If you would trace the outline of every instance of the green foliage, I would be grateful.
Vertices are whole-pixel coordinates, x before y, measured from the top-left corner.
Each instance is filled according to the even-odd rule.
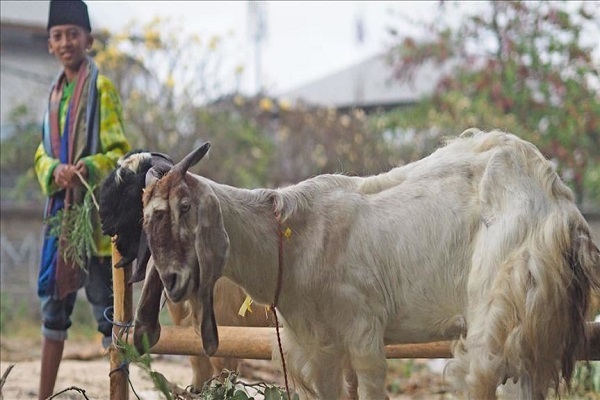
[[[17,295],[4,292],[5,293],[0,293],[0,333],[2,336],[16,334],[20,336],[25,336],[24,331],[30,330],[32,319],[31,320],[32,312],[29,299]],[[36,323],[34,328],[37,335],[39,331],[39,324],[38,326],[39,317],[35,316]]]
[[[0,296],[0,333],[4,334],[6,328],[9,321],[12,317],[13,303],[11,298],[5,293],[1,293]]]
[[[40,131],[41,121],[35,121],[32,113],[26,105],[20,104],[10,111],[8,121],[11,131],[11,136],[2,140],[0,148],[0,165],[2,181],[1,199],[6,200],[20,201],[31,200],[41,200],[41,195],[33,167],[33,159],[36,148],[39,144],[41,135]]]
[[[32,115],[28,107],[24,103],[14,107],[10,112],[8,118],[8,123],[11,128],[11,136],[2,142],[2,146],[0,146],[0,165],[3,169],[13,167],[24,170],[31,166],[35,150],[38,146],[41,135],[41,121],[33,121]]]
[[[93,199],[93,193],[94,187],[86,189],[82,204],[70,204],[68,210],[67,208],[60,210],[54,215],[49,217],[46,222],[49,227],[49,235],[64,239],[59,247],[63,259],[72,261],[81,268],[86,269],[86,263],[97,251],[94,238],[94,230],[92,225]]]
[[[133,146],[167,153],[175,160],[180,159],[203,141],[212,141],[213,152],[220,155],[218,168],[207,167],[201,172],[208,177],[226,183],[245,187],[266,185],[267,169],[271,166],[272,141],[263,134],[252,121],[228,109],[220,107],[224,99],[231,99],[227,95],[237,91],[237,84],[228,85],[223,82],[237,82],[243,68],[237,65],[229,65],[223,54],[228,45],[226,38],[215,36],[204,38],[183,33],[171,20],[158,19],[147,25],[133,23],[122,32],[115,34],[106,33],[103,39],[98,41],[96,59],[101,69],[115,81],[123,99],[126,133]]]
[[[160,373],[152,369],[152,358],[148,351],[149,347],[147,336],[144,336],[142,340],[144,350],[144,354],[141,356],[134,346],[126,343],[118,342],[121,349],[122,361],[126,361],[134,364],[141,368],[150,378],[154,382],[156,390],[170,400],[188,399],[213,400],[253,400],[257,398],[256,395],[265,400],[287,400],[288,396],[285,390],[276,386],[263,383],[256,383],[250,384],[239,380],[237,374],[233,372],[225,370],[218,376],[205,383],[200,393],[196,394],[183,390],[172,384]],[[294,400],[299,400],[298,394],[293,393],[291,399]]]
[[[473,126],[483,129],[501,129],[510,131],[536,144],[547,157],[557,161],[559,173],[572,186],[580,204],[585,196],[600,205],[598,180],[594,177],[600,161],[600,97],[598,93],[598,79],[600,72],[598,60],[599,42],[588,38],[598,36],[597,24],[600,6],[596,3],[582,2],[576,3],[540,1],[494,1],[489,3],[483,12],[481,8],[468,14],[454,27],[449,19],[436,20],[422,40],[392,32],[396,43],[388,52],[397,79],[410,80],[415,70],[425,63],[440,65],[439,69],[449,71],[441,78],[435,93],[404,114],[400,111],[392,112],[379,122],[383,126],[401,133],[411,129],[428,132],[432,136],[455,135]],[[441,3],[442,8],[449,5]]]
[[[207,140],[213,144],[211,152],[218,160],[198,164],[196,171],[211,179],[241,187],[276,186],[292,183],[320,173],[341,172],[352,174],[378,173],[399,163],[395,146],[387,142],[381,133],[370,129],[366,115],[360,110],[337,111],[333,109],[305,108],[294,108],[265,96],[249,98],[237,94],[237,87],[224,85],[223,81],[235,81],[243,71],[242,67],[214,69],[215,65],[228,65],[222,55],[228,44],[226,38],[216,37],[204,39],[182,33],[168,20],[158,20],[144,27],[133,24],[122,33],[107,35],[98,42],[96,60],[103,72],[112,77],[123,98],[126,132],[134,146],[167,153],[175,160],[180,159],[201,142]],[[199,56],[181,58],[183,54]]]
[[[208,163],[201,163],[198,168],[200,173],[220,182],[242,187],[256,187],[266,185],[269,170],[272,165],[273,143],[268,137],[262,134],[259,128],[252,124],[252,121],[246,118],[242,118],[233,110],[219,110],[204,108],[197,111],[194,116],[195,123],[199,131],[207,133],[203,136],[203,140],[212,141],[214,154],[218,155],[218,159]]]
[[[591,361],[589,362],[578,362],[573,376],[571,385],[573,394],[576,394],[580,396],[584,396],[593,393],[600,394],[600,361]]]
[[[249,121],[271,145],[272,153],[261,155],[270,157],[265,180],[269,185],[278,186],[294,183],[311,176],[324,173],[371,174],[378,173],[398,164],[398,152],[395,145],[386,141],[384,135],[370,128],[369,120],[363,111],[358,109],[342,111],[328,108],[291,107],[284,101],[279,101],[266,97],[244,98],[236,95],[232,100],[219,106],[230,111],[231,115],[238,115],[239,119]]]
[[[205,384],[198,398],[204,400],[252,400],[257,398],[262,398],[265,400],[284,400],[288,399],[285,389],[264,383],[249,384],[239,380],[236,373],[229,371],[223,371],[220,376],[214,378]],[[298,394],[294,393],[291,400],[299,400]]]

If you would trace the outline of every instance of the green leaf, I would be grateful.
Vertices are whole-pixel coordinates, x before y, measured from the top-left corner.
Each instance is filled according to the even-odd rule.
[[[250,398],[247,393],[246,394],[243,390],[237,389],[231,398],[231,400],[249,400]]]
[[[273,387],[269,387],[265,389],[264,394],[264,399],[267,400],[282,400],[282,397],[280,391],[276,388]]]

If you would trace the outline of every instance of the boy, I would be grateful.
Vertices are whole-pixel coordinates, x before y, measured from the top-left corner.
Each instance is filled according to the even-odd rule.
[[[61,1],[51,0],[48,23],[48,49],[63,66],[63,70],[52,85],[47,112],[44,119],[42,140],[35,154],[34,168],[43,191],[48,198],[46,217],[53,216],[60,210],[82,202],[86,189],[80,176],[90,185],[97,185],[116,166],[116,161],[131,149],[124,135],[120,96],[109,79],[99,73],[93,61],[87,54],[92,45],[91,27],[86,5],[80,0]],[[104,316],[112,305],[112,278],[110,237],[102,236],[98,216],[95,208],[92,213],[92,223],[97,253],[86,261],[85,271],[70,260],[62,257],[61,251],[65,238],[46,234],[43,247],[38,284],[38,294],[41,300],[43,338],[41,368],[38,397],[43,400],[52,395],[63,350],[78,289],[85,285],[86,295],[92,307],[105,348],[111,343],[112,325]]]

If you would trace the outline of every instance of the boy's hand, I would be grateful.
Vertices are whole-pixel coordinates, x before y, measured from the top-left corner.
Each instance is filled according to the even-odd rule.
[[[54,178],[56,183],[60,188],[64,189],[68,189],[73,188],[81,184],[81,180],[80,179],[75,172],[77,170],[81,172],[77,167],[69,164],[59,164],[55,169],[53,173]],[[80,161],[78,164],[82,163],[83,165],[82,171],[86,172],[81,174],[85,176],[87,175],[87,169],[84,164]]]
[[[77,162],[77,163],[75,166],[76,170],[85,178],[89,177],[88,176],[88,170],[86,164],[81,160]]]

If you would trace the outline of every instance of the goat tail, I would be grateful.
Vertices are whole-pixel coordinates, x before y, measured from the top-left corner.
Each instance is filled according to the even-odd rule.
[[[496,398],[496,386],[511,380],[516,384],[519,398],[545,398],[550,387],[558,393],[561,381],[569,388],[577,354],[588,350],[585,326],[591,294],[600,290],[600,253],[590,237],[589,228],[578,211],[566,207],[561,211],[553,213],[543,220],[538,228],[530,231],[521,243],[499,263],[499,267],[479,269],[478,273],[488,275],[489,290],[471,289],[467,336],[457,341],[454,346],[455,361],[448,366],[449,375],[459,378],[459,383],[466,386],[473,398]]]

